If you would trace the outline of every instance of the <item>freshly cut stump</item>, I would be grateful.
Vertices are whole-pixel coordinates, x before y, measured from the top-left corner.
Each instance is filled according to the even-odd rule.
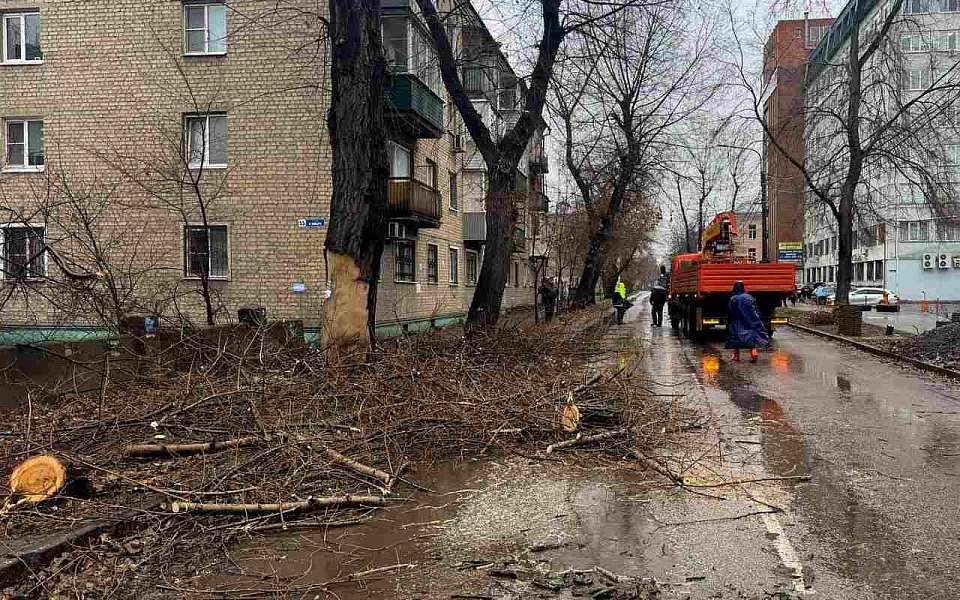
[[[56,494],[66,483],[67,475],[66,470],[62,463],[51,455],[39,455],[28,459],[22,462],[13,470],[10,480],[11,491],[16,495],[21,496],[23,500],[29,503],[38,503]]]

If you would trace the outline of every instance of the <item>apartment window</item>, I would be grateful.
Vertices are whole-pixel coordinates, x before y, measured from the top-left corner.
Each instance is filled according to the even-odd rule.
[[[748,256],[750,260],[750,261],[755,262],[757,258],[757,252],[756,248],[749,248],[748,251]]]
[[[900,223],[900,240],[905,241],[912,242],[929,241],[929,230],[927,221],[906,221]]]
[[[930,74],[928,70],[924,69],[907,69],[904,74],[904,89],[914,91],[927,89],[930,84]]]
[[[438,170],[436,162],[433,159],[425,158],[425,165],[422,182],[428,185],[434,190],[438,190]]]
[[[43,120],[8,120],[5,127],[6,137],[6,160],[4,170],[42,170],[44,164]]]
[[[188,133],[190,157],[189,167],[194,168],[223,168],[227,167],[228,155],[227,120],[226,115],[207,115],[203,116],[191,116],[186,118],[186,125]]]
[[[864,281],[865,273],[865,263],[860,262],[855,265],[855,279],[858,281]]]
[[[427,244],[427,273],[428,283],[433,284],[437,284],[439,280],[438,246],[435,244]]]
[[[750,224],[748,227],[748,236],[750,240],[756,240],[757,238],[757,226],[754,224]]]
[[[459,249],[451,247],[449,249],[449,257],[450,285],[455,286],[459,284]]]
[[[454,211],[458,210],[459,201],[458,198],[458,178],[456,173],[450,172],[449,175],[449,208]]]
[[[960,222],[952,219],[948,220],[942,220],[937,222],[937,231],[938,239],[942,241],[960,241]]]
[[[829,25],[811,25],[808,27],[807,44],[807,48],[815,48],[829,29]]]
[[[415,75],[435,92],[440,93],[442,89],[437,58],[428,34],[416,21],[407,17],[395,16],[382,17],[382,31],[385,56],[390,71],[396,73],[410,73]]]
[[[213,225],[206,227],[199,225],[190,225],[185,227],[185,246],[184,275],[189,278],[202,277],[204,272],[208,278],[226,279],[229,275],[228,262],[228,242],[227,227],[223,225]]]
[[[206,3],[202,4],[184,4],[184,34],[185,54],[192,55],[225,54],[227,50],[227,13],[226,5],[222,3]]]
[[[958,49],[958,31],[941,31],[936,33],[936,50],[943,51],[953,51]]]
[[[884,264],[883,260],[874,260],[875,270],[875,280],[883,280],[884,276]]]
[[[930,12],[935,5],[936,0],[905,0],[903,4],[903,14],[921,14]]]
[[[960,165],[960,145],[952,144],[944,145],[944,167],[955,167]]]
[[[42,61],[43,57],[40,44],[40,16],[38,12],[16,13],[4,14],[2,18],[3,50],[2,54],[3,62],[10,63],[37,63]]]
[[[395,250],[395,281],[400,282],[414,282],[416,279],[415,273],[416,265],[416,255],[415,242],[411,240],[398,240],[394,242]]]
[[[411,176],[412,154],[409,149],[394,142],[388,140],[387,144],[388,158],[390,165],[390,177],[394,179],[409,179]]]
[[[477,252],[468,250],[466,252],[466,284],[469,286],[475,286],[478,278],[479,262],[479,256]]]
[[[925,44],[923,43],[923,39],[921,35],[917,33],[905,33],[901,35],[901,50],[906,53],[910,53],[923,52]]]
[[[17,280],[38,279],[46,276],[45,245],[45,231],[44,227],[22,226],[9,226],[3,228],[1,232],[3,240],[3,278],[7,280]]]
[[[866,263],[866,280],[874,280],[875,278],[874,268],[874,264],[871,260],[871,262]]]
[[[960,0],[941,0],[941,10],[944,12],[960,12]]]

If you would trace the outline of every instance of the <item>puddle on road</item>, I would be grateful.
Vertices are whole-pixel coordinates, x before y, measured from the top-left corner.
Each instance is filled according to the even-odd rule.
[[[809,475],[813,479],[808,483],[786,484],[794,493],[793,509],[803,517],[817,537],[835,548],[834,565],[836,572],[851,580],[863,582],[880,593],[897,590],[897,598],[937,598],[944,591],[925,578],[923,569],[900,542],[896,524],[889,522],[886,516],[864,502],[848,473],[839,472],[834,464],[821,459],[807,446],[806,437],[791,422],[781,403],[758,392],[754,383],[733,365],[714,364],[713,354],[704,350],[701,376],[705,385],[726,394],[748,419],[758,419],[763,461],[768,471],[777,476]],[[782,377],[815,377],[834,388],[836,402],[847,401],[854,397],[869,404],[873,402],[872,396],[845,374],[834,374],[832,380],[825,380],[828,371],[811,364],[804,365],[785,352],[775,351],[768,367]],[[809,373],[807,369],[816,369],[817,373]]]
[[[289,588],[293,596],[319,593],[318,584],[364,571],[400,564],[416,565],[360,582],[341,583],[329,588],[339,599],[442,597],[471,588],[484,595],[496,581],[470,565],[495,563],[511,557],[525,556],[534,561],[548,560],[557,568],[591,569],[597,564],[620,574],[640,576],[648,574],[651,563],[669,560],[650,539],[655,526],[643,505],[630,499],[629,493],[643,483],[625,470],[564,471],[552,464],[514,460],[500,462],[480,462],[440,469],[437,474],[420,483],[437,493],[417,492],[408,503],[375,513],[371,522],[346,528],[283,534],[251,541],[233,553],[218,575],[198,581],[197,588],[229,594],[256,589]]]

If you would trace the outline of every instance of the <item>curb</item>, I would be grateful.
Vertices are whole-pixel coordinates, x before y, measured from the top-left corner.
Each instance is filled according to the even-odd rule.
[[[851,345],[861,350],[880,357],[906,363],[922,370],[932,372],[955,379],[960,380],[960,371],[901,355],[843,336],[826,332],[788,321],[789,326],[804,332]]]

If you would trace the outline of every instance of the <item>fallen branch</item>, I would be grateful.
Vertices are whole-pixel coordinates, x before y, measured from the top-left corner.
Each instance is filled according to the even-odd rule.
[[[387,493],[389,492],[394,480],[393,476],[381,470],[365,465],[346,456],[326,446],[320,448],[322,454],[337,464],[359,473],[378,480],[382,482]]]
[[[623,436],[634,431],[634,427],[626,427],[597,434],[585,436],[579,433],[576,437],[547,446],[546,453],[550,454],[557,450],[608,440]]]
[[[174,513],[198,512],[209,513],[234,514],[284,512],[300,512],[330,507],[352,507],[387,506],[387,499],[379,496],[363,496],[348,495],[344,496],[311,498],[303,501],[267,504],[227,504],[213,503],[173,502],[170,509]]]
[[[162,455],[178,456],[180,455],[221,451],[227,449],[257,445],[263,441],[260,437],[246,437],[226,440],[201,443],[175,444],[152,444],[130,445],[122,449],[125,457],[152,457]]]
[[[634,450],[629,454],[644,464],[648,468],[662,475],[676,484],[682,486],[686,486],[683,477],[676,475],[655,461]]]
[[[766,477],[742,480],[736,480],[711,484],[687,484],[687,487],[704,488],[712,488],[747,484],[760,482],[779,481],[802,481],[806,482],[812,480],[811,476],[784,476],[780,477]]]

